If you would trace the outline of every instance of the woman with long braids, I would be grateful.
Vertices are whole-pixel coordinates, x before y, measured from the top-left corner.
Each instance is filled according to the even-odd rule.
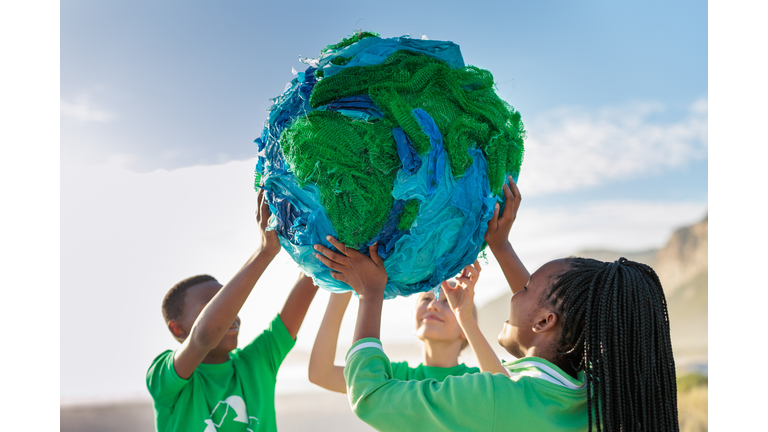
[[[321,260],[334,271],[334,277],[349,284],[359,295],[359,308],[353,344],[348,353],[344,372],[350,403],[355,414],[378,431],[415,431],[678,431],[675,370],[671,346],[666,303],[659,279],[650,267],[623,259],[610,263],[581,258],[567,258],[548,262],[530,276],[509,243],[508,237],[520,203],[520,195],[512,179],[504,188],[506,206],[500,217],[498,208],[490,221],[485,239],[500,264],[512,292],[509,318],[503,325],[497,341],[518,360],[505,363],[509,376],[486,372],[447,378],[443,380],[403,381],[392,379],[391,366],[379,339],[384,288],[387,280],[386,271],[374,245],[367,256],[329,238],[341,253],[316,245]],[[458,286],[443,288],[461,327],[472,321],[471,308],[474,292],[470,286]]]

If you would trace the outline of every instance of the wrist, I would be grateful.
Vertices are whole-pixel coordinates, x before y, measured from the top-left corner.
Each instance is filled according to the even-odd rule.
[[[371,282],[364,284],[358,288],[353,288],[358,294],[360,301],[363,301],[363,299],[369,300],[373,300],[377,299],[383,301],[384,293],[386,286],[386,280],[384,280],[383,283],[379,281]]]
[[[488,241],[487,239],[486,242],[493,253],[495,254],[499,251],[503,251],[511,248],[511,244],[507,238],[503,238],[501,239]]]
[[[359,302],[362,306],[362,304],[368,304],[383,303],[383,292],[373,293],[375,292],[369,292],[367,293],[358,293]]]
[[[268,257],[270,260],[276,257],[280,251],[279,243],[277,246],[267,243],[268,244],[261,244],[257,251],[256,250],[257,255]]]
[[[475,319],[470,310],[465,312],[460,311],[456,313],[456,317],[458,322],[462,328],[466,325],[470,325],[473,323],[475,323]]]

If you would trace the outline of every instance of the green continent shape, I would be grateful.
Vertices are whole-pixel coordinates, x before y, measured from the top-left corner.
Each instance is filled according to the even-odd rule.
[[[285,158],[301,187],[309,183],[317,184],[320,191],[320,200],[339,235],[339,240],[346,245],[357,249],[373,237],[383,228],[394,202],[391,192],[398,169],[402,166],[392,132],[393,125],[387,119],[371,123],[353,119],[332,111],[312,111],[304,118],[299,119],[281,134],[280,141]]]
[[[393,127],[401,127],[411,139],[416,150],[422,156],[431,149],[429,137],[424,134],[412,114],[412,109],[421,108],[432,117],[444,138],[444,146],[448,155],[453,176],[460,178],[473,161],[467,150],[480,147],[486,157],[490,186],[493,193],[500,196],[506,173],[518,176],[523,158],[525,132],[519,113],[496,94],[491,72],[472,66],[453,70],[442,60],[405,50],[392,53],[382,64],[343,69],[333,76],[321,79],[315,86],[310,97],[310,106],[316,108],[340,98],[365,94],[371,97]]]

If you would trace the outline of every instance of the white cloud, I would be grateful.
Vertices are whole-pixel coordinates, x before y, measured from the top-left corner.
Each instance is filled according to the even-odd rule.
[[[634,104],[591,112],[574,108],[562,108],[536,118],[526,125],[529,137],[525,145],[525,155],[521,176],[527,195],[532,196],[599,185],[610,181],[631,178],[665,168],[680,167],[692,160],[707,158],[707,99],[701,99],[692,104],[685,117],[674,123],[657,123],[648,118],[653,114],[665,110],[661,104],[653,103]]]
[[[69,102],[62,99],[60,101],[60,109],[61,115],[69,118],[83,122],[96,122],[107,123],[116,118],[114,114],[95,107],[88,96],[81,95],[73,102]]]

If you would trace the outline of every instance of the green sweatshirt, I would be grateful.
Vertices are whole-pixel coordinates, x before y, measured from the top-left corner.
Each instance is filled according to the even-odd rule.
[[[460,431],[587,431],[587,401],[583,372],[577,381],[548,361],[534,357],[527,357],[503,365],[509,370],[511,377],[487,372],[448,377],[442,382],[432,379],[417,381],[402,381],[393,379],[392,367],[378,339],[366,338],[355,343],[349,350],[344,371],[351,408],[359,418],[377,430],[403,432],[433,430]]]

